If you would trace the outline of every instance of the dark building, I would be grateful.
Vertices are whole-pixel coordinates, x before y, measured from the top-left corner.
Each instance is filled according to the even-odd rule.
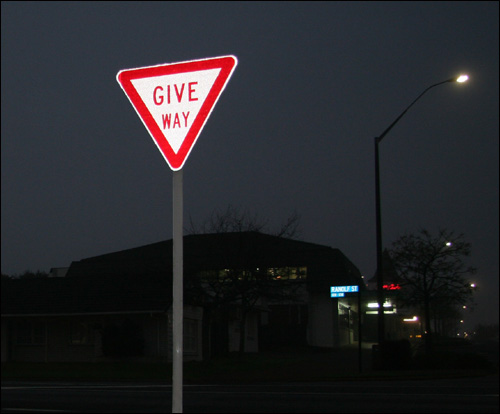
[[[329,347],[350,344],[358,340],[357,319],[359,314],[356,297],[330,298],[330,286],[357,285],[364,289],[360,272],[340,250],[320,245],[253,232],[228,233],[184,236],[184,359],[200,359],[223,353],[240,350],[250,352],[288,344],[307,344],[312,346]],[[172,241],[161,242],[89,258],[73,262],[66,273],[59,270],[53,273],[65,276],[34,279],[2,279],[2,360],[70,361],[92,361],[107,358],[123,357],[167,360],[171,359]]]

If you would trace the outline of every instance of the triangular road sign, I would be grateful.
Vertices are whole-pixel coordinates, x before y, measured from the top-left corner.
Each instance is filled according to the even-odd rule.
[[[117,75],[117,80],[127,96],[172,170],[180,170],[183,166],[220,95],[224,89],[237,64],[237,59],[233,56],[222,56],[213,58],[131,69],[121,70]]]

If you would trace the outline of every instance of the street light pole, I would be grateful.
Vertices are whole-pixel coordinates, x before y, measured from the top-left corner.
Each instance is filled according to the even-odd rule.
[[[377,291],[378,313],[378,341],[379,345],[385,340],[385,326],[383,305],[384,301],[383,282],[383,271],[382,248],[382,238],[381,215],[380,187],[379,164],[379,138],[376,136],[374,140],[375,144],[375,171],[376,203],[376,246],[377,252],[376,256],[377,264],[377,269],[376,273],[377,277]]]
[[[379,136],[374,138],[375,148],[375,176],[376,210],[376,246],[377,252],[376,256],[377,264],[377,289],[378,311],[378,341],[379,345],[385,340],[385,327],[383,302],[384,304],[383,277],[382,236],[381,211],[380,188],[379,157],[379,144],[387,134],[406,113],[426,92],[435,87],[446,83],[455,82],[463,83],[468,80],[468,75],[462,75],[439,82],[428,87],[385,129]]]

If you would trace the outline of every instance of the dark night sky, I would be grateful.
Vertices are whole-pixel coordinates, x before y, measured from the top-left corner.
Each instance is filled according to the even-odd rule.
[[[200,223],[215,209],[225,209],[228,204],[256,213],[276,229],[294,210],[302,216],[300,239],[341,249],[368,279],[375,271],[374,136],[379,135],[427,86],[467,71],[471,78],[467,84],[446,84],[429,91],[405,116],[381,143],[382,222],[385,247],[402,234],[424,228],[435,233],[440,227],[464,234],[474,250],[469,262],[478,267],[477,310],[465,316],[466,325],[498,322],[499,284],[499,7],[498,2],[285,2],[243,3],[147,2],[35,3],[1,2],[1,107],[1,236],[2,274],[68,266],[72,261],[172,238],[172,173],[115,79],[118,70],[232,54],[238,57],[238,65],[184,167],[184,216]]]

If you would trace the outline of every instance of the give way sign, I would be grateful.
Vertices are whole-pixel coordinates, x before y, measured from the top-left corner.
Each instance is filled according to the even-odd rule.
[[[117,80],[132,104],[162,154],[172,170],[176,171],[182,168],[219,97],[225,87],[237,64],[236,56],[222,56],[213,58],[131,69],[121,70],[117,75]]]

